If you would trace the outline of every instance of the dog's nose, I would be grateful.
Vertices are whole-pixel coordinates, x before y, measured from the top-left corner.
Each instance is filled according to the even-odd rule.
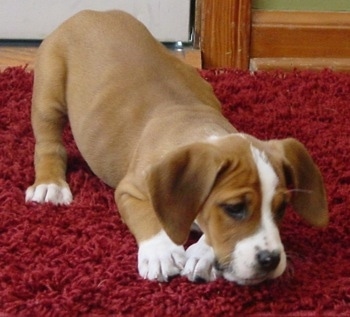
[[[277,268],[278,265],[280,261],[280,253],[277,251],[272,251],[272,252],[265,250],[261,251],[257,254],[257,260],[261,270],[268,272],[272,271]]]

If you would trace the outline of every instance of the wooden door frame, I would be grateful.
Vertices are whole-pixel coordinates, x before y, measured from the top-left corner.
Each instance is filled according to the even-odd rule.
[[[203,68],[232,67],[242,69],[249,69],[250,51],[251,8],[251,0],[197,0],[196,5],[196,29],[195,33],[200,39],[196,41],[202,53],[202,64]]]

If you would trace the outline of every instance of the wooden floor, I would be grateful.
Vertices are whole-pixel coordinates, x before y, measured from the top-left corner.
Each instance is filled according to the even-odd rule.
[[[0,45],[0,71],[10,66],[22,66],[27,65],[28,69],[34,69],[34,61],[37,50],[37,45],[24,45],[22,46]],[[197,68],[201,68],[201,55],[200,51],[194,49],[186,48],[182,51],[174,52],[178,57],[182,59],[187,63]]]
[[[35,56],[38,47],[32,46],[29,47],[25,46],[21,47],[15,46],[0,46],[0,71],[10,66],[21,66],[28,65],[28,69],[33,69]]]

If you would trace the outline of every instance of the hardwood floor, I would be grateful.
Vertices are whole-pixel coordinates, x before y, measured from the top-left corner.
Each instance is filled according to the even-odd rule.
[[[28,65],[28,69],[33,69],[35,56],[37,49],[38,48],[34,46],[30,47],[4,46],[0,46],[0,71],[10,66],[21,66]]]
[[[10,66],[22,66],[27,65],[28,70],[32,70],[34,67],[34,63],[35,57],[37,50],[38,45],[0,45],[0,71]],[[174,52],[178,57],[182,59],[187,63],[197,68],[201,68],[201,55],[200,51],[195,49],[190,48],[186,48],[182,51],[178,52]]]

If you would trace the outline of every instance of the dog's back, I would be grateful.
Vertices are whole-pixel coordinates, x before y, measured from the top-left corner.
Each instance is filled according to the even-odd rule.
[[[156,111],[159,116],[166,107],[183,104],[188,107],[199,102],[220,112],[220,106],[209,85],[198,74],[194,68],[185,64],[172,54],[150,34],[143,24],[127,13],[120,11],[97,12],[93,11],[82,11],[66,21],[43,42],[39,50],[36,67],[33,103],[34,109],[44,104],[43,100],[48,99],[49,104],[54,98],[61,113],[67,111],[74,137],[80,151],[95,173],[114,187],[124,174],[142,132]],[[105,168],[101,168],[101,154],[107,151],[114,152],[112,163],[105,159]],[[110,168],[115,166],[119,162],[112,176]],[[101,134],[101,122],[105,123]],[[105,135],[109,135],[107,141]]]

